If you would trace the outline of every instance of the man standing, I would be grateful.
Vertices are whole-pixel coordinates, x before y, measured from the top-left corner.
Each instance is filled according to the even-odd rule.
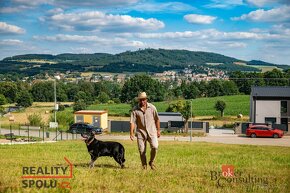
[[[155,106],[147,102],[147,96],[145,92],[141,92],[138,96],[138,104],[133,108],[131,113],[130,128],[130,138],[133,142],[134,137],[134,133],[135,125],[137,126],[135,135],[137,138],[137,142],[141,160],[143,169],[147,169],[146,152],[146,146],[148,140],[151,150],[149,165],[153,170],[156,169],[154,163],[154,159],[155,159],[158,147],[158,140],[156,139],[160,137],[160,123],[157,111]]]

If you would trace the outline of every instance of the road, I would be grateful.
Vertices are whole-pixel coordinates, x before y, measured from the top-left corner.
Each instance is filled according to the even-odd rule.
[[[285,136],[282,138],[275,139],[273,138],[250,138],[242,136],[235,135],[231,130],[219,130],[215,129],[215,130],[210,129],[209,134],[205,137],[193,137],[192,140],[194,142],[202,142],[217,143],[230,144],[253,145],[258,145],[281,146],[290,147],[290,136]],[[95,138],[102,140],[129,140],[129,135],[111,135],[107,134],[105,135],[100,135]],[[190,137],[174,136],[162,136],[158,139],[161,141],[179,141],[190,142]],[[63,133],[62,140],[71,139],[81,139],[81,135],[74,135]],[[50,132],[49,138],[44,137],[45,141],[52,141],[55,137],[56,132]],[[30,131],[30,136],[39,137],[39,131]],[[10,130],[5,129],[1,129],[1,134],[10,133]],[[23,131],[20,131],[20,135],[27,136],[27,132]],[[18,130],[15,130],[14,133],[18,136]],[[62,137],[59,135],[58,140]],[[40,133],[41,138],[43,133]]]

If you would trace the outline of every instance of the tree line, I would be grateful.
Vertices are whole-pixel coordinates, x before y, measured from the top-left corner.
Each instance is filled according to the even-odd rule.
[[[211,97],[241,94],[250,94],[251,86],[290,86],[290,71],[282,72],[278,70],[272,70],[274,71],[263,73],[244,73],[238,72],[232,73],[229,80],[222,80],[214,79],[207,82],[203,81],[199,82],[191,82],[183,80],[182,82],[175,81],[161,82],[152,78],[148,75],[136,75],[128,80],[122,85],[115,82],[103,81],[95,83],[82,81],[75,83],[68,83],[61,81],[56,81],[56,93],[58,102],[63,102],[68,101],[78,103],[80,104],[80,108],[95,103],[131,103],[135,98],[139,92],[144,91],[148,93],[150,101],[156,101],[154,102],[177,99],[192,99],[202,97]],[[0,82],[0,105],[8,103],[16,103],[20,106],[27,107],[31,105],[33,101],[38,102],[54,102],[54,81],[37,81],[32,83],[22,82],[18,82]]]

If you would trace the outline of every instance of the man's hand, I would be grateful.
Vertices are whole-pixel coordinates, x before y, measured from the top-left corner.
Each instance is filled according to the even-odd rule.
[[[161,134],[160,130],[157,130],[157,136],[158,138],[162,135]]]
[[[130,134],[130,138],[133,142],[134,138],[134,134]]]

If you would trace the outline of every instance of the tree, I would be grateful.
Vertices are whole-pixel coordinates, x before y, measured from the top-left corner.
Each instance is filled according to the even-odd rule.
[[[223,95],[237,95],[238,93],[238,89],[236,84],[232,81],[222,81],[223,93]]]
[[[221,81],[216,79],[214,79],[210,81],[209,82],[207,86],[207,96],[211,97],[222,96],[223,94],[223,87]]]
[[[139,92],[146,92],[149,97],[149,101],[163,101],[165,97],[166,91],[163,85],[157,80],[152,79],[150,76],[146,75],[135,75],[135,76],[126,81],[122,89],[120,98],[122,102],[129,102],[137,96]]]
[[[90,103],[89,98],[88,98],[86,93],[83,91],[79,91],[75,96],[74,100],[75,102],[80,101],[86,102],[84,103],[87,105]]]
[[[101,92],[98,97],[98,100],[102,103],[107,103],[110,99],[110,97],[108,96],[109,95],[104,92]]]
[[[27,108],[25,107],[30,107],[32,105],[33,101],[32,95],[26,90],[22,90],[24,91],[20,91],[17,95],[16,100],[17,106],[21,106]]]
[[[225,116],[224,115],[224,110],[226,107],[226,103],[223,101],[220,100],[216,102],[215,107],[216,110],[221,112],[221,117]]]
[[[79,100],[75,102],[73,106],[74,113],[76,111],[87,109],[86,108],[87,106],[84,100]]]
[[[7,103],[7,101],[4,95],[2,94],[0,94],[0,105],[3,105]]]
[[[197,87],[194,82],[191,83],[186,85],[186,87],[183,92],[183,95],[185,99],[194,99],[198,97],[199,93],[199,91]]]
[[[50,82],[38,82],[32,85],[32,91],[31,91],[33,98],[34,101],[43,102],[53,102],[54,100],[54,82],[52,81],[48,81]]]
[[[11,103],[15,102],[18,89],[17,91],[17,85],[15,83],[11,82],[0,82],[0,94],[3,94],[8,101],[10,103]]]
[[[191,102],[189,101],[177,101],[179,102],[170,104],[166,110],[166,112],[179,112],[181,113],[184,120],[184,124],[185,132],[188,132],[188,121],[191,116]]]

